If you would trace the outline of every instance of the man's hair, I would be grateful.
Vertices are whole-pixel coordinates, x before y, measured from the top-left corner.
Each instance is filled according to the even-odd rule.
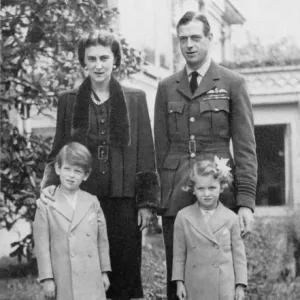
[[[193,11],[189,11],[185,13],[178,22],[176,27],[177,33],[178,31],[180,26],[185,25],[186,25],[194,20],[197,20],[203,23],[203,32],[206,37],[210,34],[210,25],[206,16]]]
[[[88,174],[90,172],[92,163],[92,157],[90,151],[83,145],[77,142],[71,142],[64,146],[60,151],[56,157],[56,162],[60,168],[64,163],[66,163],[80,167]]]
[[[84,33],[80,39],[78,45],[78,59],[82,67],[85,67],[85,63],[84,61],[85,55],[85,51],[88,47],[100,45],[105,47],[108,46],[110,47],[115,59],[115,65],[118,69],[121,63],[122,53],[120,44],[113,34],[109,31],[105,29],[96,29],[89,32]]]

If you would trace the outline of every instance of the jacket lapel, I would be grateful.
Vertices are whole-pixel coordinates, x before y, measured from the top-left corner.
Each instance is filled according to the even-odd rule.
[[[217,244],[219,244],[218,243],[215,236],[214,236],[212,232],[205,222],[203,216],[197,203],[197,202],[191,206],[190,209],[187,220],[196,230],[208,239]]]
[[[76,205],[70,229],[70,231],[74,230],[76,226],[80,223],[89,210],[93,202],[91,197],[85,197],[84,198],[83,193],[80,189],[78,192],[78,193]]]
[[[55,193],[55,202],[51,203],[51,206],[62,215],[71,222],[73,217],[73,213],[74,213],[73,209],[65,197],[61,192],[60,188],[57,188],[57,189]]]
[[[210,227],[213,234],[216,232],[226,224],[228,220],[226,211],[223,204],[220,201],[213,215],[208,222],[208,226]]]
[[[209,68],[204,76],[201,81],[193,96],[192,97],[193,99],[200,96],[208,91],[216,88],[216,83],[215,81],[220,79],[218,66],[212,61]]]
[[[192,94],[190,89],[190,85],[188,79],[186,68],[185,68],[178,73],[177,84],[177,91],[181,94],[182,94],[190,99],[192,98]]]

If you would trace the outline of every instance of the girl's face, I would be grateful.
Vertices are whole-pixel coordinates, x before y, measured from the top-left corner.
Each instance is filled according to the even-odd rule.
[[[197,175],[196,177],[195,175],[194,194],[196,195],[198,203],[200,207],[206,210],[211,210],[216,208],[220,194],[224,190],[221,187],[219,180],[215,179],[214,179],[212,175],[208,175],[202,176]]]
[[[85,58],[84,56],[85,67],[91,79],[93,85],[101,85],[109,82],[113,69],[114,61],[115,61],[113,53],[110,46],[96,45],[98,46],[91,46],[85,49]]]

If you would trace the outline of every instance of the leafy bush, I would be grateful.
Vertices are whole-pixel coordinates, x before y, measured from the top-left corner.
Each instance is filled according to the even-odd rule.
[[[246,238],[245,242],[248,264],[249,283],[248,288],[247,299],[252,300],[295,300],[300,298],[300,278],[295,278],[294,265],[294,253],[289,251],[290,247],[289,240],[290,225],[289,218],[270,218],[266,219],[257,219],[255,228],[252,234]]]
[[[49,153],[51,148],[51,138],[43,139],[42,137],[32,136],[27,139],[19,133],[17,128],[12,126],[8,121],[6,111],[2,109],[1,126],[1,133],[0,137],[1,143],[1,182],[0,205],[0,226],[10,230],[17,221],[21,218],[29,221],[33,221],[35,210],[35,202],[39,194],[40,184],[47,159]],[[12,246],[17,248],[11,254],[11,256],[17,256],[20,262],[24,255],[29,261],[32,256],[32,248],[33,244],[32,235],[28,234],[23,240],[13,243]]]

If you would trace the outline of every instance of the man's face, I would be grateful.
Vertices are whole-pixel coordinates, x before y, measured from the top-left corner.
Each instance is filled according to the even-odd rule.
[[[211,33],[206,37],[203,30],[204,26],[202,22],[197,20],[194,20],[189,23],[185,25],[180,26],[178,29],[178,36],[180,44],[181,51],[185,59],[188,66],[194,70],[198,69],[204,62],[207,56],[208,51],[211,43],[212,37]]]

